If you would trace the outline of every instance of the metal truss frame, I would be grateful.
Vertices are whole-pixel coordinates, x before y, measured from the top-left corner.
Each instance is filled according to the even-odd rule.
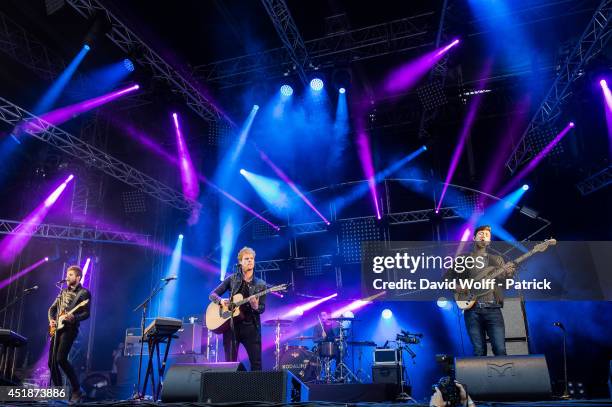
[[[50,81],[55,79],[58,73],[65,69],[65,61],[57,56],[51,53],[46,46],[25,29],[7,17],[4,13],[0,12],[0,50],[8,55],[13,59],[24,65],[40,77]]]
[[[22,108],[0,97],[0,120],[14,126],[24,122],[30,123],[34,127],[42,130],[38,132],[27,129],[28,134],[55,147],[64,152],[83,161],[87,164],[98,169],[115,178],[187,214],[191,214],[193,209],[198,207],[197,202],[189,201],[179,192],[158,181],[82,140],[34,115]]]
[[[154,78],[163,80],[171,86],[172,90],[184,99],[188,107],[207,122],[225,121],[234,126],[233,122],[209,100],[204,96],[182,75],[173,68],[131,30],[126,26],[112,13],[108,10],[97,0],[66,0],[66,2],[85,18],[89,18],[101,12],[112,27],[107,37],[126,54],[133,53],[135,61],[153,71]]]
[[[549,91],[519,140],[506,163],[508,169],[512,174],[534,154],[529,145],[530,136],[540,127],[552,122],[560,116],[562,103],[571,95],[571,86],[575,80],[582,76],[585,65],[595,56],[604,49],[612,31],[609,23],[612,18],[612,0],[603,0],[599,5],[589,23],[572,52],[566,59]]]
[[[305,69],[309,71],[331,67],[337,62],[350,62],[369,59],[389,54],[434,45],[433,41],[426,40],[431,30],[430,21],[435,12],[427,12],[421,14],[348,31],[333,33],[324,37],[303,42],[313,66],[308,65]],[[259,80],[261,75],[265,74],[266,78],[273,78],[282,77],[289,74],[293,71],[293,62],[288,57],[284,48],[273,49],[247,55],[223,60],[195,67],[195,76],[209,83],[215,83],[221,88],[226,88],[245,85]]]
[[[603,188],[612,183],[612,166],[608,166],[602,170],[588,177],[582,181],[576,184],[576,186],[582,195],[585,196],[597,191]]]
[[[284,0],[261,0],[263,5],[271,20],[277,33],[287,52],[303,85],[308,84],[308,78],[306,74],[307,67],[311,65],[307,49],[299,31]]]
[[[48,224],[39,224],[30,235],[34,237],[53,239],[84,241],[103,243],[123,244],[130,245],[147,246],[150,239],[150,235],[116,231],[94,228],[80,227]],[[20,221],[0,219],[0,235],[13,235],[24,234],[16,230],[25,223]]]

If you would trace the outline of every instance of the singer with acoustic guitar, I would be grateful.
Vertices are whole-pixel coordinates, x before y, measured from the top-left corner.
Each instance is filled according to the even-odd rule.
[[[91,293],[80,284],[82,269],[78,266],[74,265],[67,268],[65,280],[67,287],[62,289],[48,311],[49,331],[51,338],[48,362],[51,374],[51,381],[54,386],[62,386],[61,369],[67,377],[72,390],[70,402],[79,402],[83,396],[78,379],[73,367],[68,360],[68,355],[75,340],[78,335],[80,322],[89,318]]]
[[[230,309],[235,302],[220,297],[226,292],[230,292],[230,299],[234,299],[236,294],[241,294],[241,299],[251,297],[247,302],[239,306],[239,314],[234,316],[223,332],[223,344],[226,361],[237,361],[238,345],[242,344],[245,348],[248,355],[252,371],[262,370],[261,324],[260,316],[265,310],[265,295],[257,296],[253,295],[266,291],[266,283],[254,276],[255,258],[255,252],[252,248],[244,247],[238,252],[238,271],[228,277],[210,293],[209,298],[212,302],[219,305],[222,310]]]

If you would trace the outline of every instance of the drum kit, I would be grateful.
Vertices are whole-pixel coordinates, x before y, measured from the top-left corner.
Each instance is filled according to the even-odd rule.
[[[363,373],[361,366],[361,347],[376,347],[376,343],[369,341],[348,341],[351,333],[352,323],[359,320],[352,318],[340,317],[328,319],[338,326],[338,335],[333,338],[316,338],[312,336],[299,336],[292,339],[300,342],[310,340],[314,341],[315,346],[310,349],[306,346],[300,345],[281,344],[282,328],[292,325],[294,321],[281,319],[266,320],[263,324],[264,326],[273,327],[275,331],[275,370],[288,370],[300,378],[305,383],[317,382],[328,383],[337,383],[360,382],[359,374]],[[345,361],[350,350],[359,348],[359,367],[358,374],[353,373]]]

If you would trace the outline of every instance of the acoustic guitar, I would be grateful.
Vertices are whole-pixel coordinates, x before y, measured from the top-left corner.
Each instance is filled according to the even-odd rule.
[[[287,284],[280,284],[282,285],[277,285],[252,295],[246,298],[243,298],[242,294],[238,293],[233,296],[228,306],[225,306],[221,303],[219,304],[212,302],[207,306],[205,319],[207,328],[211,331],[218,334],[224,332],[230,328],[230,318],[240,318],[240,306],[249,302],[251,299],[260,297],[269,293],[283,291],[287,289]]]
[[[476,294],[472,293],[468,290],[455,293],[454,298],[459,309],[464,310],[472,308],[479,298],[493,291],[494,290],[489,290]],[[536,253],[545,251],[549,247],[557,243],[556,239],[548,239],[543,242],[538,244],[530,251],[522,255],[510,263],[508,263],[517,265],[524,261]],[[507,270],[507,263],[505,266],[499,267],[490,266],[483,269],[477,276],[473,277],[473,281],[479,281],[485,279],[493,279],[506,272]]]
[[[68,315],[71,315],[80,308],[86,305],[89,301],[89,299],[86,299],[75,306],[74,308],[67,312],[66,311],[62,311],[57,318],[57,322],[56,327],[49,326],[49,334],[52,338],[56,333],[58,331],[62,330],[65,326],[65,320]]]

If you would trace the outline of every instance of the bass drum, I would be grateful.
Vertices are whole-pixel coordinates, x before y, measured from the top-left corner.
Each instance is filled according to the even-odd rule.
[[[314,353],[310,351],[304,346],[286,346],[283,351],[280,358],[280,365],[281,369],[285,369],[290,371],[305,383],[311,382],[317,379],[320,368],[320,364]]]

